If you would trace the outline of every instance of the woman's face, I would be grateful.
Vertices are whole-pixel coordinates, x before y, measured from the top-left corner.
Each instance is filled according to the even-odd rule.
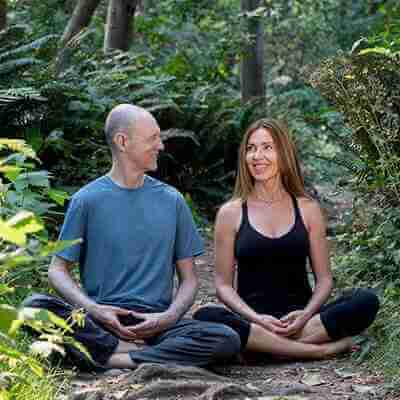
[[[267,181],[271,179],[279,177],[278,153],[270,131],[265,128],[259,128],[252,133],[249,138],[246,149],[246,163],[252,177],[257,181]]]

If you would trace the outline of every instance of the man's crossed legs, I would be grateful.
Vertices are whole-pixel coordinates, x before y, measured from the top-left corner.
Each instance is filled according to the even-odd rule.
[[[121,340],[107,330],[103,326],[86,314],[83,328],[74,324],[74,338],[85,346],[95,362],[93,369],[100,368],[134,368],[137,364],[146,362],[159,363],[169,363],[202,367],[222,360],[231,358],[239,353],[241,345],[239,335],[228,326],[216,323],[197,321],[189,319],[182,319],[173,326],[152,338],[146,339],[143,347],[136,344]],[[47,295],[35,294],[26,299],[23,304],[24,307],[42,308],[50,311],[64,319],[68,319],[74,310],[72,306],[61,299]],[[68,356],[77,367],[86,369],[91,368],[90,363],[82,353],[68,344],[66,350]]]

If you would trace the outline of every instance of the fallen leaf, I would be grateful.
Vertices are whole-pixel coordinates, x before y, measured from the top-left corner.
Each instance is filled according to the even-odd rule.
[[[375,388],[374,386],[360,385],[354,385],[353,383],[352,388],[353,390],[358,393],[362,394],[371,393],[375,392]]]
[[[130,388],[136,390],[142,389],[144,385],[142,384],[132,384],[131,383]]]
[[[250,389],[252,390],[259,391],[259,389],[257,387],[250,383],[247,383],[245,386]]]
[[[128,392],[128,390],[124,390],[122,391],[118,391],[113,393],[113,397],[117,400],[119,400],[123,398]]]
[[[340,377],[345,379],[347,378],[354,377],[359,375],[359,373],[349,368],[338,368],[340,369],[335,369],[334,372]]]
[[[301,383],[305,384],[309,386],[317,386],[326,383],[321,377],[319,373],[306,373],[301,380]]]

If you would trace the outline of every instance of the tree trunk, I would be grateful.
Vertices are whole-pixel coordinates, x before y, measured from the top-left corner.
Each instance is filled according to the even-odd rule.
[[[155,7],[155,1],[153,0],[143,0],[144,4],[144,9],[147,10],[148,10]]]
[[[61,47],[64,47],[67,42],[84,28],[88,26],[95,11],[101,0],[78,0],[73,13],[65,30],[61,39]]]
[[[265,98],[265,85],[263,73],[264,62],[263,57],[264,57],[263,28],[261,18],[257,17],[252,18],[248,18],[247,27],[247,32],[251,37],[251,42],[245,45],[243,49],[241,69],[241,79],[242,101],[245,102],[258,98]],[[258,8],[261,4],[261,0],[241,0],[242,12],[250,12]]]
[[[0,0],[0,31],[5,29],[7,25],[7,0]]]
[[[106,29],[104,41],[104,52],[106,53],[114,49],[128,50],[132,37],[134,14],[139,1],[140,0],[110,0],[107,15]]]

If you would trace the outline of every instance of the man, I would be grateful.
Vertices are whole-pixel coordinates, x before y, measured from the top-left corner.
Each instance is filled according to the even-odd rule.
[[[198,285],[193,258],[203,252],[202,243],[194,224],[192,216],[182,196],[174,188],[148,176],[145,172],[156,170],[158,154],[163,148],[158,124],[151,114],[141,108],[125,103],[114,108],[107,117],[105,128],[106,139],[111,149],[112,165],[110,172],[85,186],[72,197],[60,235],[60,240],[83,238],[83,242],[62,251],[53,258],[48,273],[50,284],[65,300],[35,294],[25,302],[25,306],[44,307],[67,319],[74,307],[83,308],[87,311],[85,326],[75,330],[75,338],[84,344],[97,364],[107,368],[134,368],[138,363],[151,362],[203,366],[221,359],[230,357],[240,351],[240,340],[237,334],[227,326],[181,318],[193,303]],[[75,262],[79,262],[82,285],[82,290],[71,277],[71,269]],[[175,269],[180,283],[173,298],[173,281]]]

